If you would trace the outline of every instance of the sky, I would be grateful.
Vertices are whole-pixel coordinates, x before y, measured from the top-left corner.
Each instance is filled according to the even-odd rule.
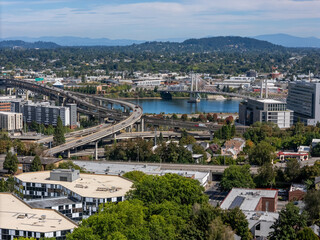
[[[320,0],[175,0],[169,1],[153,0],[43,0],[0,0],[0,38],[23,36],[31,37],[52,36],[71,36],[97,38],[146,40],[178,38],[198,38],[208,36],[253,36],[267,34],[284,33],[304,37],[320,37]]]

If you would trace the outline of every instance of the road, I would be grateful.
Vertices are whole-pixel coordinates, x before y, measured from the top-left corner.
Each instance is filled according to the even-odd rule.
[[[107,137],[116,133],[122,129],[123,129],[132,125],[141,118],[142,114],[142,110],[140,107],[136,107],[136,105],[129,103],[128,102],[128,106],[130,106],[134,110],[130,116],[126,119],[116,124],[109,126],[98,131],[94,133],[81,137],[77,139],[47,150],[44,152],[44,156],[51,156],[67,150],[75,149],[76,148],[90,143],[95,142],[103,138]]]
[[[45,84],[23,80],[9,79],[1,79],[4,85],[22,88],[35,92],[49,96],[65,103],[69,101],[77,104],[77,109],[87,114],[100,117],[111,117],[120,120],[120,122],[111,126],[107,126],[104,128],[95,127],[90,135],[80,136],[80,139],[77,139],[47,150],[42,154],[45,156],[50,156],[85,145],[89,143],[96,142],[101,139],[116,133],[122,129],[132,125],[142,117],[142,108],[132,103],[120,100],[103,98],[104,97],[98,97],[77,93],[69,92],[59,88],[49,86]],[[110,109],[101,105],[100,103],[97,105],[88,101],[88,99],[96,99],[107,102],[119,104],[132,111],[129,115],[125,114],[125,116],[118,111]],[[92,130],[84,130],[84,132],[90,131]]]

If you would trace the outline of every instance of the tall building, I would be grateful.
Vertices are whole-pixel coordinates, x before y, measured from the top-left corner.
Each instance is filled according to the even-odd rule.
[[[45,209],[33,208],[12,194],[8,193],[0,193],[0,239],[6,240],[17,239],[21,237],[38,239],[49,238],[54,238],[58,240],[66,239],[66,235],[74,230],[77,226],[77,224],[55,210]]]
[[[319,121],[320,123],[320,83],[302,82],[293,82],[289,84],[288,89],[287,105],[288,109],[294,110],[294,122],[300,121],[308,125],[315,125]]]
[[[71,110],[69,111],[70,113],[70,126],[72,127],[76,127],[77,125],[77,104],[66,104],[66,108],[67,107]]]
[[[23,118],[21,113],[4,112],[0,112],[0,129],[8,131],[22,130],[23,126]]]
[[[239,123],[245,125],[250,125],[256,122],[272,122],[278,125],[279,128],[289,128],[293,123],[293,111],[287,109],[286,103],[270,99],[264,99],[254,100],[250,99],[247,101],[239,104]]]

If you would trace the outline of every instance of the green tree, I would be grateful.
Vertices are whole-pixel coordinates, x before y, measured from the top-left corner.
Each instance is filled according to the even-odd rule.
[[[31,164],[30,171],[32,172],[41,171],[42,167],[41,161],[39,156],[37,155],[36,155],[33,160]]]
[[[281,210],[279,214],[279,218],[276,221],[271,227],[271,228],[275,230],[271,232],[269,236],[270,240],[279,240],[296,239],[297,235],[298,232],[302,229],[306,227],[307,223],[307,219],[305,214],[304,213],[300,214],[299,212],[299,208],[295,206],[292,202],[291,202],[287,204],[285,208]]]
[[[320,143],[318,143],[313,147],[312,148],[311,153],[312,157],[320,157]]]
[[[181,117],[182,122],[183,121],[187,121],[188,119],[188,115],[186,114],[182,114]]]
[[[218,217],[214,219],[209,226],[208,235],[208,240],[233,240],[234,238],[234,233],[231,228],[223,224],[223,223],[220,217]]]
[[[242,166],[233,165],[224,170],[220,184],[223,189],[226,190],[230,190],[235,187],[242,188],[253,188],[256,186],[255,185],[251,176],[250,171],[250,165],[246,165]]]
[[[304,228],[297,233],[297,235],[296,240],[319,240],[319,237],[315,234],[311,228],[307,227]]]
[[[177,120],[178,118],[177,114],[173,113],[171,118],[174,120]]]
[[[132,171],[128,172],[127,171],[124,175],[123,173],[123,177],[125,177],[135,182],[141,182],[142,180],[146,175],[144,172],[138,171]]]
[[[248,222],[245,215],[239,208],[240,207],[237,207],[233,209],[228,211],[224,211],[222,215],[222,217],[223,223],[227,225],[233,227],[231,228],[236,231],[234,232],[242,238],[240,239],[246,240],[250,240],[253,238],[249,229]]]
[[[311,221],[315,223],[320,224],[320,191],[318,190],[311,190],[307,192],[304,199],[305,205],[305,209],[308,213]]]
[[[175,174],[166,174],[163,176],[155,176],[147,175],[139,182],[134,182],[134,189],[130,190],[127,197],[130,199],[138,199],[142,201],[147,204],[150,203],[161,203],[165,201],[172,201],[179,204],[186,205],[191,205],[197,203],[207,202],[207,197],[204,193],[204,189],[197,180],[186,178],[182,176]]]
[[[276,185],[275,184],[276,173],[271,163],[264,163],[258,170],[258,175],[254,178],[255,182],[258,187],[268,187],[273,188],[271,187]]]
[[[61,118],[59,117],[61,116],[58,116],[57,123],[57,125],[55,129],[53,139],[54,145],[60,145],[65,143],[64,129]]]
[[[13,154],[9,151],[6,156],[5,159],[5,161],[3,163],[3,168],[7,170],[10,174],[14,174],[17,171],[19,162],[18,161],[17,156],[14,154]]]
[[[250,164],[258,165],[260,166],[266,163],[271,163],[276,157],[275,152],[275,148],[267,142],[266,141],[262,141],[256,145],[250,150],[249,155],[248,154]]]
[[[110,203],[105,204],[99,211],[100,212],[96,214],[87,219],[83,220],[79,227],[75,229],[73,233],[67,236],[67,240],[74,239],[84,240],[88,238],[86,238],[84,228],[89,234],[89,239],[115,239],[110,236],[117,236],[117,239],[125,237],[128,239],[150,239],[149,232],[147,226],[146,227],[145,212],[144,214],[145,208],[141,201],[135,200],[131,201],[118,202],[118,204]]]
[[[297,179],[299,178],[301,172],[299,160],[295,159],[297,158],[291,158],[293,159],[288,159],[288,161],[286,163],[286,167],[284,173],[285,173],[285,177],[288,182],[293,182]]]

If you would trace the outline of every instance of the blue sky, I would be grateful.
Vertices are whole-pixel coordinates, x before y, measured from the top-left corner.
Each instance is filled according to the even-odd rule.
[[[174,38],[183,38],[227,35],[252,36],[264,34],[283,33],[304,37],[311,36],[320,37],[320,0],[174,0],[170,1],[130,0],[8,0],[0,0],[0,37],[26,36],[30,37],[51,36],[73,36],[99,38],[148,40]]]

